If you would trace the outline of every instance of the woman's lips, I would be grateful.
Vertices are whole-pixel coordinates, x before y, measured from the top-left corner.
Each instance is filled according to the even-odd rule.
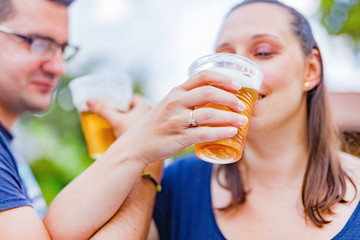
[[[265,94],[259,93],[258,96],[258,98],[256,102],[255,101],[255,105],[262,101],[266,96]]]
[[[258,96],[258,100],[263,100],[261,99],[265,98],[266,95],[261,93],[259,93]]]

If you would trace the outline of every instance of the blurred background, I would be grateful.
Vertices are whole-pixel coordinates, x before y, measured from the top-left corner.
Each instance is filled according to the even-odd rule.
[[[91,73],[114,73],[125,72],[134,78],[135,91],[142,94],[155,104],[173,88],[187,79],[187,68],[193,60],[203,55],[212,53],[217,33],[227,12],[239,1],[235,0],[174,0],[170,1],[154,0],[150,1],[144,0],[76,0],[70,7],[70,42],[81,47],[78,56],[67,64],[67,75],[62,79],[54,97],[54,104],[47,112],[39,114],[26,114],[15,126],[15,143],[29,162],[39,183],[48,204],[63,187],[93,162],[88,156],[80,126],[78,115],[74,108],[68,87],[69,81],[75,77]],[[343,131],[345,138],[349,143],[347,150],[360,156],[360,5],[360,0],[310,0],[294,1],[288,0],[283,2],[296,8],[309,19],[324,58],[326,84],[329,90],[335,119]]]

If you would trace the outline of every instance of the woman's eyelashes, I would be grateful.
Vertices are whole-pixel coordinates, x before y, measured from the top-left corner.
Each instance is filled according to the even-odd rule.
[[[255,48],[254,49],[254,53],[253,53],[255,57],[260,58],[269,58],[273,56],[277,52],[275,48],[269,45],[261,45],[263,46],[258,46]]]

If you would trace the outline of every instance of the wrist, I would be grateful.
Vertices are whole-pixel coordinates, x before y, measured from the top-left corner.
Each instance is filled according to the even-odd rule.
[[[159,182],[153,177],[152,176],[150,172],[148,171],[143,171],[141,175],[142,178],[148,180],[154,185],[157,192],[159,192],[163,189],[162,188]]]

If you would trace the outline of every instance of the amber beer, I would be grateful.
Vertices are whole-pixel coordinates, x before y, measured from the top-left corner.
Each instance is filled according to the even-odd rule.
[[[189,77],[203,70],[214,71],[228,76],[234,81],[238,82],[242,88],[236,92],[231,92],[235,95],[245,104],[246,108],[243,112],[239,113],[246,116],[249,120],[246,125],[238,128],[238,132],[234,137],[227,139],[212,142],[208,142],[195,144],[195,154],[201,159],[212,163],[225,164],[231,163],[237,161],[241,158],[252,112],[255,103],[258,97],[259,88],[262,82],[262,71],[255,63],[248,59],[234,54],[222,53],[215,53],[197,59],[189,68]],[[211,107],[227,111],[231,111],[228,107],[214,104],[209,104],[199,107]]]
[[[107,150],[110,145],[116,140],[116,136],[112,127],[108,121],[102,117],[92,112],[90,112],[86,102],[89,98],[93,98],[102,100],[109,106],[114,109],[125,113],[129,108],[130,103],[132,96],[132,85],[130,76],[118,73],[115,75],[87,75],[72,80],[69,85],[72,95],[73,102],[79,113],[82,130],[89,154],[92,158],[96,159]]]
[[[253,106],[256,101],[258,97],[258,91],[254,89],[250,88],[243,88],[237,92],[232,92],[245,104],[246,108],[241,114],[246,116],[249,120],[245,126],[239,127],[236,135],[232,138],[211,142],[195,144],[195,154],[203,160],[211,162],[222,163],[230,163],[240,159],[242,157],[242,153],[245,142],[246,137]],[[203,107],[211,107],[224,110],[231,111],[228,107],[218,105],[214,104],[208,104]]]
[[[116,140],[116,136],[112,127],[108,121],[102,117],[96,114],[89,111],[84,111],[80,113],[80,120],[83,133],[85,139],[89,154],[91,157],[96,158],[106,151],[109,146]]]

